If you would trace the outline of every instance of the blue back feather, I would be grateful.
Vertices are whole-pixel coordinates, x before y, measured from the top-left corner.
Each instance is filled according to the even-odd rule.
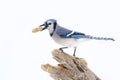
[[[58,26],[60,27],[57,27],[57,31],[56,32],[60,37],[65,38],[76,38],[76,39],[80,38],[84,38],[85,36],[85,34],[84,33],[76,32],[73,33],[72,32],[74,31]],[[70,34],[72,35],[66,36],[71,33],[73,34]]]

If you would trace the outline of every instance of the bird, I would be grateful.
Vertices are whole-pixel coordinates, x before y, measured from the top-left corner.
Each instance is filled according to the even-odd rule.
[[[76,50],[78,46],[79,43],[87,40],[107,40],[116,41],[112,38],[100,37],[96,37],[89,35],[87,35],[83,33],[72,30],[66,28],[61,26],[58,24],[56,19],[49,19],[45,21],[44,24],[43,24],[38,27],[33,29],[32,32],[34,33],[40,31],[42,31],[46,29],[48,30],[50,35],[55,42],[65,47],[58,48],[62,51],[64,51],[62,50],[70,47],[73,47],[74,49],[73,57],[74,55],[75,57]]]

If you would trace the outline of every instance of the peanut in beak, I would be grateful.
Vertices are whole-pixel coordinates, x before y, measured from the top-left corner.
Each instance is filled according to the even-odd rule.
[[[39,32],[37,31],[42,31],[44,29],[42,27],[38,27],[36,28],[35,28],[31,31],[34,33]]]

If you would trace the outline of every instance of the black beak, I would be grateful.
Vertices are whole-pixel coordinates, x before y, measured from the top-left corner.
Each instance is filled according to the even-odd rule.
[[[42,31],[46,29],[47,27],[47,25],[45,24],[43,24],[38,27],[40,27],[44,26],[42,29]]]
[[[43,26],[45,26],[45,24],[41,24],[43,25],[40,25],[40,27]]]
[[[44,26],[41,31],[45,30],[46,28],[45,29],[45,24],[43,24],[38,27],[40,27]]]

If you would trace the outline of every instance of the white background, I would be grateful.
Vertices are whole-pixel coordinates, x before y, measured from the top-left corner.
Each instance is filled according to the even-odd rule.
[[[53,80],[49,75],[49,74],[40,69],[41,64],[52,63],[50,64],[56,65],[56,61],[52,59],[51,51],[57,48],[61,47],[61,46],[55,43],[50,37],[47,30],[42,32],[39,32],[35,34],[32,33],[32,29],[38,26],[44,22],[46,20],[52,18],[57,20],[59,24],[60,25],[70,29],[73,29],[80,32],[87,33],[85,34],[96,36],[111,37],[115,38],[116,42],[108,41],[95,41],[95,40],[82,43],[78,48],[77,51],[76,55],[79,57],[85,58],[88,63],[88,66],[103,80],[120,80],[120,54],[120,19],[120,1],[118,0],[0,0],[0,80]],[[72,55],[74,49],[70,48],[65,51]]]

